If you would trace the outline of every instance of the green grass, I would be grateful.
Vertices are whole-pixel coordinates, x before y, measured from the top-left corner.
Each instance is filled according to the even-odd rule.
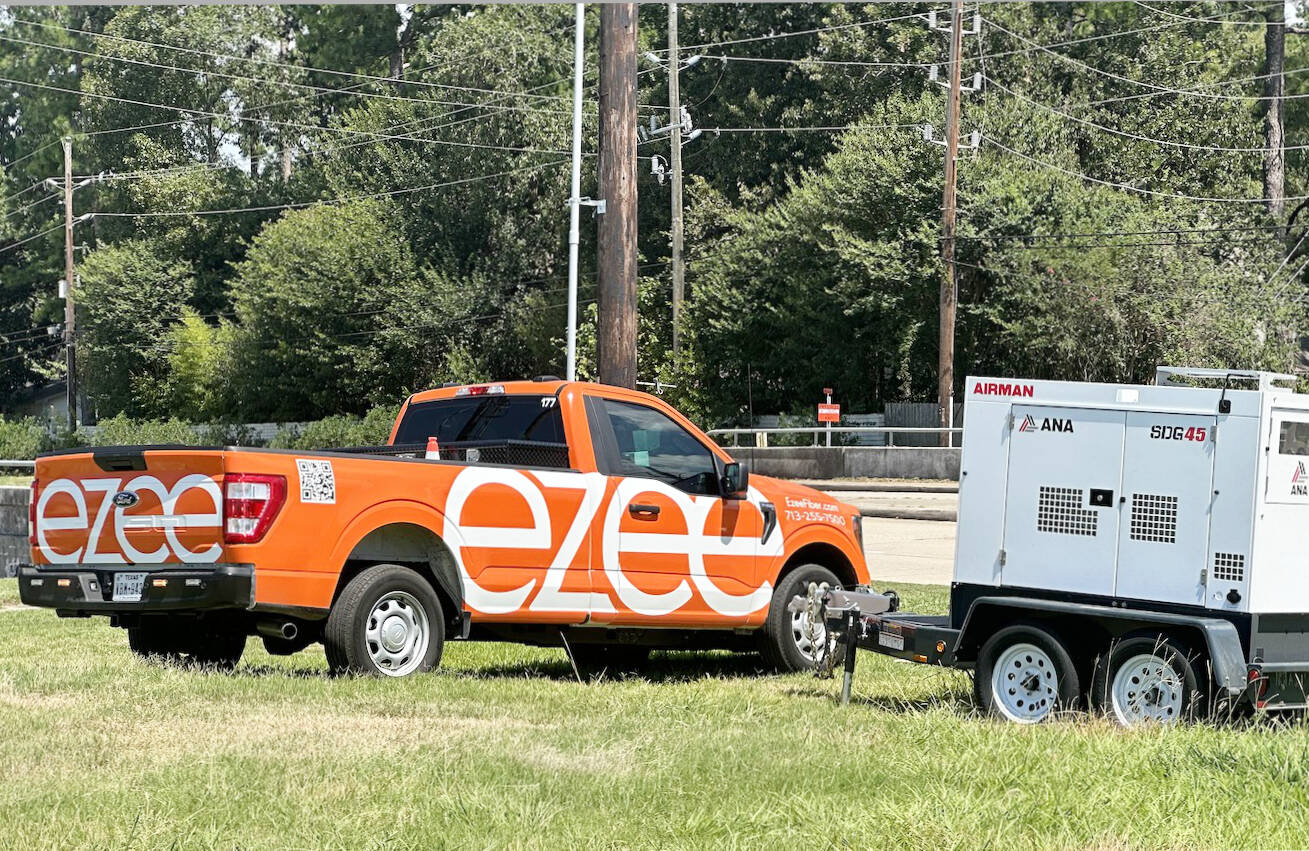
[[[0,831],[7,847],[219,848],[756,847],[1304,847],[1309,841],[1309,728],[1296,721],[1125,731],[1085,715],[1027,729],[975,716],[967,675],[862,654],[851,707],[836,704],[839,681],[759,674],[749,656],[659,654],[645,676],[579,685],[560,651],[491,644],[450,644],[440,673],[399,681],[327,677],[321,650],[274,659],[253,640],[237,673],[228,675],[155,667],[132,658],[121,633],[100,620],[60,620],[47,611],[17,609],[14,582],[0,582]],[[911,609],[943,611],[945,589],[909,586],[902,592]]]
[[[0,475],[0,486],[30,486],[33,477],[27,475]]]

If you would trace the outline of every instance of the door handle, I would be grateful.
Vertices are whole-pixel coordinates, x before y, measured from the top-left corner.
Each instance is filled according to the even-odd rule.
[[[660,508],[658,505],[633,503],[628,506],[629,513],[635,518],[645,520],[654,520],[660,513]]]

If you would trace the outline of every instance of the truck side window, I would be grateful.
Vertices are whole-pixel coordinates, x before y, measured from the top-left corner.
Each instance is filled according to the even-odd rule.
[[[604,407],[617,444],[619,475],[656,478],[690,494],[718,494],[717,467],[710,451],[682,427],[662,413],[642,405],[605,399]]]
[[[1309,422],[1283,420],[1280,425],[1279,446],[1279,454],[1286,455],[1305,456],[1309,455]]]

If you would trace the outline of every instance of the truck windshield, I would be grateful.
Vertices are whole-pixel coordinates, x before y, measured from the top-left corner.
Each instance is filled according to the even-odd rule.
[[[554,396],[524,395],[496,395],[492,396],[460,397],[419,403],[407,407],[395,436],[396,444],[422,443],[434,436],[441,444],[468,441],[505,441],[509,440],[565,443],[565,439],[561,415]]]

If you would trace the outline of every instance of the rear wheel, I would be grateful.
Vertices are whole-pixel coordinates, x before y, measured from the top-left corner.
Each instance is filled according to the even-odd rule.
[[[806,594],[811,583],[821,585],[825,583],[832,588],[840,588],[841,584],[833,572],[818,564],[805,564],[793,570],[782,578],[774,591],[765,623],[758,635],[759,648],[766,662],[771,666],[783,671],[813,670],[822,662],[831,645],[825,623],[811,619],[807,611],[792,612],[787,609],[793,597]],[[835,652],[843,657],[845,646],[838,643]],[[842,659],[835,659],[833,664],[839,664]]]
[[[1077,670],[1066,649],[1051,632],[1038,626],[1018,625],[1000,630],[988,639],[980,651],[974,682],[975,695],[980,708],[990,715],[1021,723],[1035,723],[1045,720],[1058,710],[1075,708],[1081,691]]]
[[[349,582],[331,609],[324,632],[324,644],[329,666],[334,673],[347,672],[398,677],[432,670],[438,665],[442,654],[445,628],[440,601],[429,583],[415,571],[396,565],[381,564],[367,568]]]
[[[1192,719],[1202,713],[1205,691],[1200,687],[1202,671],[1199,658],[1184,646],[1167,636],[1156,634],[1137,634],[1116,642],[1097,663],[1092,690],[1092,700],[1095,706],[1126,727],[1152,723],[1169,724]]]

